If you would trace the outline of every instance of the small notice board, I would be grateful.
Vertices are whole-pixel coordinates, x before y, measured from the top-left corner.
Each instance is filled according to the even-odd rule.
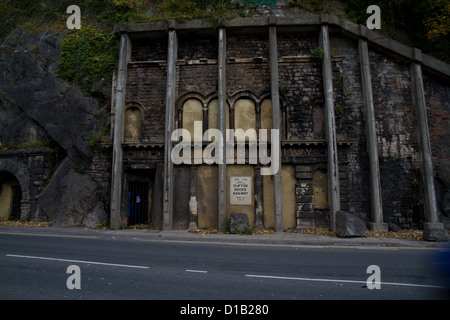
[[[251,177],[230,177],[230,205],[252,205]]]

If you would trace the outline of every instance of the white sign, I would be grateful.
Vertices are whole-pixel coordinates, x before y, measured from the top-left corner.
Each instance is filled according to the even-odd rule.
[[[252,194],[251,181],[251,177],[230,177],[230,205],[252,205]]]

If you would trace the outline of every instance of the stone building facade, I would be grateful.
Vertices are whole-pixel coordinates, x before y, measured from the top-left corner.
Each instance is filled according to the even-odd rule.
[[[222,228],[232,212],[246,213],[251,225],[281,230],[321,226],[335,228],[334,216],[338,210],[350,211],[361,217],[375,230],[387,230],[388,222],[392,227],[440,230],[449,226],[445,202],[450,189],[448,137],[449,92],[450,66],[360,26],[325,15],[292,16],[221,19],[216,23],[201,21],[144,23],[119,25],[116,30],[121,39],[119,68],[115,76],[111,124],[112,130],[111,203],[110,222],[112,229],[127,224],[142,223],[165,229]],[[278,144],[269,139],[269,148],[273,153],[272,161],[281,161],[280,169],[272,175],[260,174],[268,164],[252,157],[252,144],[247,140],[244,151],[217,145],[214,150],[232,159],[229,163],[206,163],[202,155],[213,145],[210,136],[203,134],[209,129],[219,129],[227,142],[226,129],[254,130],[260,148],[263,137],[259,129],[276,129],[279,133]],[[174,164],[171,153],[185,139],[174,139],[171,134],[177,129],[184,129],[193,137],[202,137],[191,144],[192,158],[190,163]],[[239,151],[246,156],[238,161]]]
[[[89,146],[94,134],[107,126],[104,116],[107,112],[93,98],[87,98],[74,86],[66,90],[66,84],[53,73],[51,64],[47,59],[34,57],[15,43],[0,53],[3,62],[1,106],[4,142],[19,135],[29,135],[40,141],[53,140],[61,149],[35,148],[4,150],[0,151],[0,219],[49,220],[58,226],[109,224],[112,229],[140,223],[163,229],[223,229],[232,212],[246,214],[251,225],[282,230],[323,226],[334,230],[336,213],[341,210],[360,216],[373,230],[423,228],[425,237],[431,239],[450,226],[450,173],[449,158],[450,66],[425,54],[357,25],[326,15],[318,16],[292,10],[276,11],[233,20],[142,23],[118,25],[116,31],[121,40],[119,66],[114,77],[110,117],[110,143],[102,136],[100,148]],[[52,47],[52,56],[57,56],[57,37],[50,35],[36,36],[44,51]],[[241,146],[235,136],[240,128],[247,136]],[[26,69],[23,79],[7,76]],[[46,92],[28,98],[20,92]],[[187,136],[193,137],[192,145],[185,145]],[[224,155],[225,162],[213,161],[220,155]],[[278,170],[266,173],[276,162]],[[172,154],[178,155],[184,161],[174,161]],[[61,111],[55,115],[56,102]],[[172,135],[179,130],[182,136]]]

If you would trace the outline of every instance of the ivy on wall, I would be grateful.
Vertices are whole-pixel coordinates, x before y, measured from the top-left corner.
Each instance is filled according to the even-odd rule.
[[[113,34],[107,33],[88,27],[84,27],[79,30],[75,30],[61,41],[61,59],[59,63],[58,72],[59,76],[71,82],[76,84],[88,94],[95,95],[96,91],[94,88],[94,84],[103,78],[110,79],[112,75],[113,65],[117,64],[119,48],[119,41]]]
[[[76,4],[82,9],[82,27],[104,30],[103,36],[107,38],[106,32],[112,33],[114,24],[131,21],[154,21],[168,19],[215,19],[219,17],[234,18],[238,16],[247,16],[243,8],[248,7],[280,4],[277,0],[112,0],[78,0],[74,3],[73,0],[0,0],[0,46],[15,28],[27,29],[33,31],[52,29],[60,31],[65,28],[66,8],[71,4]],[[450,0],[379,0],[375,2],[381,9],[382,27],[381,32],[410,46],[417,47],[423,51],[447,62],[450,62]],[[288,0],[283,3],[300,6],[316,13],[330,13],[331,8],[340,8],[339,14],[345,19],[364,25],[368,16],[366,10],[369,5],[374,4],[373,0]],[[89,60],[88,53],[77,52],[76,58],[65,56],[61,66],[61,74],[85,85],[92,80],[93,69],[102,69],[106,63],[110,63],[110,52],[97,51]],[[101,49],[112,48],[111,39],[98,38],[102,32],[97,32],[90,46]],[[76,59],[83,59],[89,63],[98,59],[99,64],[87,66],[92,72],[77,74],[81,67]],[[66,46],[78,39],[72,37],[67,41]],[[77,68],[70,71],[69,64]],[[66,47],[72,54],[75,49]],[[78,36],[84,37],[84,30]]]

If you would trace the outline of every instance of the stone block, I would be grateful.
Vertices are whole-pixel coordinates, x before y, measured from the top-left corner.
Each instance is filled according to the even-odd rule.
[[[423,235],[423,239],[427,241],[445,242],[448,241],[448,234],[447,230],[444,229],[444,225],[441,223],[429,223],[425,222],[424,224]]]
[[[313,195],[301,195],[303,196],[299,196],[297,201],[300,203],[310,203],[314,202],[314,198]]]
[[[370,229],[375,232],[387,232],[389,229],[389,225],[387,223],[379,222],[369,222]]]
[[[360,218],[354,215],[344,211],[338,211],[336,214],[336,235],[339,237],[365,237],[367,234],[367,229],[364,221]]]
[[[250,225],[249,224],[249,220],[247,214],[242,213],[238,213],[232,212],[230,215],[230,233],[234,234],[238,233],[245,232],[249,229]]]

